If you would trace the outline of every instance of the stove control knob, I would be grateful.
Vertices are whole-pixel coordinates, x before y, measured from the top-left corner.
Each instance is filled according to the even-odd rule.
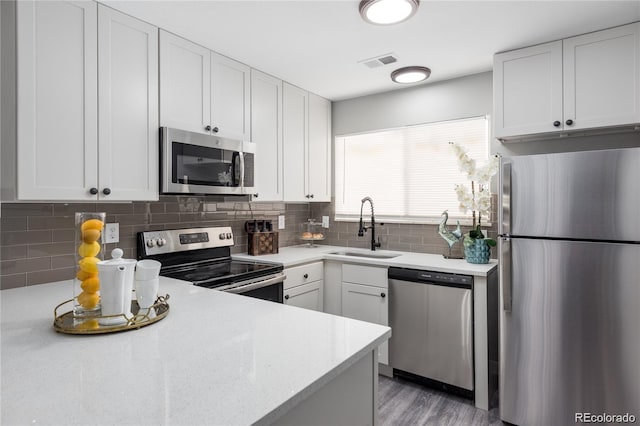
[[[155,246],[155,241],[151,239],[147,240],[146,244],[148,248],[151,248]]]
[[[227,233],[226,236],[227,239],[232,239],[232,235],[231,233]]]
[[[166,240],[164,238],[160,238],[158,239],[157,239],[156,243],[158,247],[161,247],[165,245],[166,244]]]
[[[219,239],[223,240],[226,239],[226,234],[224,233],[220,233],[219,235]]]

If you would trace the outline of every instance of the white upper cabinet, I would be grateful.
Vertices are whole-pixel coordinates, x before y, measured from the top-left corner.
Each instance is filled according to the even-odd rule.
[[[160,125],[190,131],[202,133],[209,133],[205,128],[210,125],[211,112],[210,105],[210,50],[167,32],[160,30]]]
[[[494,137],[505,139],[528,135],[626,125],[640,122],[640,23],[632,24],[545,44],[494,55]]]
[[[563,40],[564,108],[565,129],[580,129],[621,125],[640,122],[640,23],[636,23]],[[568,125],[568,120],[572,120],[572,124]]]
[[[206,134],[215,134],[219,136],[250,141],[250,67],[218,54],[182,38],[161,30],[160,35],[160,125]]]
[[[331,201],[331,106],[329,101],[285,82],[283,90],[284,106],[283,110],[284,152],[284,200],[292,202],[313,201]]]
[[[158,200],[158,28],[101,5],[98,12],[98,78],[99,180],[101,188],[100,197],[111,200]],[[106,197],[105,192],[111,193]]]
[[[560,128],[562,121],[562,41],[557,41],[496,55],[494,59],[494,101],[495,105],[494,120],[494,130],[496,138],[517,135],[551,132]]]
[[[98,188],[97,163],[97,73],[97,5],[92,2],[25,2],[16,3],[17,26],[17,198],[23,200],[87,200],[96,199],[96,195],[89,192],[90,188]]]
[[[255,192],[252,197],[256,201],[283,201],[283,141],[282,120],[283,102],[282,81],[276,78],[255,70],[251,70],[251,128],[252,140],[256,146],[255,169]]]
[[[157,66],[157,28],[93,2],[69,2],[65,1],[33,2],[16,2],[18,71],[17,76],[17,200],[157,200],[158,103]]]

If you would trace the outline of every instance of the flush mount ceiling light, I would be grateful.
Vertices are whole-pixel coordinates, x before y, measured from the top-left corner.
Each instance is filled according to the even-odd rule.
[[[417,10],[419,4],[419,0],[361,0],[359,7],[360,13],[364,20],[370,23],[380,25],[389,25],[401,22],[411,17]]]
[[[431,72],[430,68],[419,66],[409,66],[407,67],[399,68],[391,73],[391,78],[394,82],[403,84],[414,83],[419,82],[425,80],[430,76]]]

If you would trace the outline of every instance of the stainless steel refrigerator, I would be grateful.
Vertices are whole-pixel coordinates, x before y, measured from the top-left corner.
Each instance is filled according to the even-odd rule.
[[[640,423],[640,148],[510,157],[501,160],[500,184],[501,188],[499,221],[500,283],[500,412],[502,421],[520,425],[563,425],[579,423],[589,416],[596,416],[605,423],[614,423],[616,415],[634,416]]]

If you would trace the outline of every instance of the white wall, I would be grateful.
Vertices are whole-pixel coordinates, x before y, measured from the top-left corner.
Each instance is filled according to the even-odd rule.
[[[410,87],[405,89],[340,101],[333,103],[333,135],[342,135],[403,126],[492,114],[492,71],[445,81]],[[558,138],[546,141],[514,142],[505,144],[492,138],[491,152],[508,156],[554,152],[633,147],[640,146],[640,131],[636,133],[593,136],[577,136]]]

